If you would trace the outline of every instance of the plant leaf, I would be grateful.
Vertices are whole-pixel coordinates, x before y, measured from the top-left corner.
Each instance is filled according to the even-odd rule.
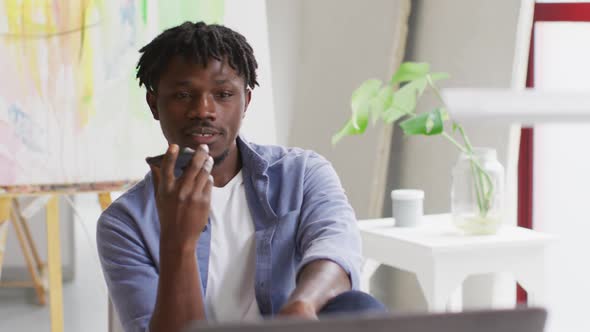
[[[392,108],[393,98],[393,91],[392,86],[387,84],[381,88],[377,94],[370,100],[369,105],[370,116],[374,126],[377,121],[388,109]]]
[[[385,111],[382,115],[383,121],[388,124],[390,124],[407,115],[407,113],[393,107],[391,107],[391,108]]]
[[[429,74],[432,81],[444,80],[450,78],[450,76],[448,73],[444,72],[438,72],[436,73],[431,73]]]
[[[354,128],[356,127],[352,124],[352,120],[349,120],[345,125],[339,132],[334,135],[333,135],[331,140],[332,144],[336,144],[339,141],[345,136],[358,135],[363,133],[366,129],[368,121],[368,120],[365,116],[364,120],[361,118],[359,122],[359,128]]]
[[[393,94],[393,107],[407,114],[411,114],[414,113],[417,103],[417,97],[421,95],[424,91],[427,85],[427,81],[426,78],[420,78],[406,84]]]
[[[428,136],[437,135],[443,132],[443,125],[442,114],[440,108],[439,108],[427,113],[422,113],[400,123],[400,126],[406,135],[424,135]]]
[[[383,83],[379,80],[375,79],[371,79],[363,82],[360,87],[356,89],[351,96],[352,124],[356,130],[360,128],[360,121],[359,117],[368,116],[371,100],[380,92],[380,88]]]
[[[430,65],[428,63],[404,62],[398,68],[390,80],[390,84],[393,85],[404,82],[406,82],[425,77],[428,73],[430,69]]]
[[[450,118],[449,114],[446,108],[442,107],[439,109],[441,113],[442,120],[445,121],[449,120]]]

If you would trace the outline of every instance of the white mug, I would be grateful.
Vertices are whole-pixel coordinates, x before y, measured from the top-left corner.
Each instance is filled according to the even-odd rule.
[[[392,205],[392,213],[395,225],[395,227],[412,227],[417,225],[420,223],[423,213],[423,209],[424,191],[420,190],[406,189],[399,189],[391,191]]]

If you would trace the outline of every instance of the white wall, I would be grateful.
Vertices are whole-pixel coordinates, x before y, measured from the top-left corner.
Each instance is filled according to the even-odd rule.
[[[588,189],[590,185],[590,155],[585,153],[590,137],[590,123],[586,122],[571,123],[539,124],[534,128],[534,141],[533,226],[536,230],[556,235],[557,239],[548,249],[544,276],[546,284],[545,290],[546,304],[550,314],[547,324],[546,332],[569,331],[590,331],[590,321],[585,317],[586,313],[587,297],[590,293],[590,265],[584,263],[584,254],[590,252],[588,237],[590,230],[589,218],[586,209],[588,202]],[[589,89],[586,73],[590,71],[588,60],[590,49],[589,44],[579,41],[586,40],[590,30],[590,23],[552,22],[550,23],[537,23],[535,31],[535,88],[543,90],[576,90],[588,93]]]
[[[398,1],[374,0],[369,3],[359,1],[317,0],[306,0],[290,2],[270,0],[268,4],[270,36],[276,99],[275,103],[279,132],[283,142],[287,136],[288,145],[312,149],[323,155],[332,162],[342,181],[352,205],[360,218],[368,217],[371,181],[375,167],[378,133],[381,128],[370,130],[363,136],[345,139],[335,147],[330,146],[331,136],[340,129],[350,115],[350,94],[364,80],[371,77],[386,79],[391,75],[391,56],[397,13]]]
[[[291,121],[295,113],[298,86],[299,68],[303,52],[301,39],[302,33],[302,1],[296,0],[268,0],[267,5],[267,18],[269,29],[269,36],[271,51],[271,61],[275,116],[277,128],[277,142],[281,145],[289,145],[289,138],[291,130]]]
[[[449,72],[452,78],[444,83],[443,87],[511,87],[520,1],[512,0],[485,1],[461,0],[431,1],[413,1],[412,15],[407,45],[406,60],[431,62],[433,70]],[[426,194],[424,206],[425,213],[444,213],[450,211],[450,199],[451,171],[458,155],[457,149],[441,137],[402,137],[401,130],[394,130],[390,161],[388,188],[422,188]],[[393,285],[385,299],[392,307],[402,310],[414,310],[426,308],[414,276],[406,273],[392,273],[390,269],[382,269],[381,274],[373,284],[377,288],[388,282]],[[493,147],[497,149],[500,162],[506,166],[508,162],[510,126],[490,126],[486,124],[464,123],[464,127],[474,145]],[[508,275],[500,279],[500,297],[509,301],[514,297],[514,289]],[[428,111],[437,105],[433,96],[427,96],[420,104],[418,111]],[[391,202],[387,197],[384,206],[384,214],[391,212]]]
[[[367,78],[388,79],[392,74],[395,50],[401,45],[395,31],[408,20],[401,4],[409,5],[406,1],[374,0],[369,2],[328,0],[267,0],[276,113],[279,142],[315,150],[330,160],[338,173],[352,205],[360,219],[375,216],[372,205],[372,180],[376,178],[379,159],[379,143],[387,129],[382,126],[370,128],[364,136],[346,138],[333,147],[330,142],[331,136],[340,129],[350,115],[350,94]],[[377,293],[386,294],[387,290],[379,287],[390,280],[376,281],[373,286]],[[381,162],[388,162],[386,157]]]
[[[277,134],[273,100],[273,90],[268,32],[268,24],[266,18],[266,0],[225,0],[224,24],[244,35],[252,47],[258,63],[258,81],[260,85],[253,90],[252,99],[242,126],[241,131],[249,140],[261,144],[277,144]]]

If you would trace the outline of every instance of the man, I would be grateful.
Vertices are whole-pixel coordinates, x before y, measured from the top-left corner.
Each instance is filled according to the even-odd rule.
[[[164,32],[140,50],[142,55],[137,66],[139,83],[147,88],[146,100],[169,145],[160,168],[154,165],[144,179],[113,203],[99,218],[97,239],[100,257],[111,297],[126,331],[178,331],[191,321],[205,319],[219,321],[258,319],[275,315],[314,319],[320,314],[374,310],[383,310],[383,306],[367,294],[352,290],[359,287],[360,243],[355,217],[333,168],[325,159],[310,151],[252,144],[238,134],[255,86],[257,65],[252,49],[243,36],[223,26],[187,22]],[[181,172],[174,168],[181,147],[196,150],[189,165]]]

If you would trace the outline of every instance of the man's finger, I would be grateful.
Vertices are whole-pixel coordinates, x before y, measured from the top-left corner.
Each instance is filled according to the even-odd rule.
[[[180,197],[188,197],[193,190],[197,176],[201,171],[207,161],[210,157],[205,153],[203,149],[199,148],[195,153],[189,165],[185,170],[183,174],[179,179],[180,186],[181,186],[179,194],[180,194]]]
[[[200,195],[201,189],[202,191],[202,195],[210,199],[213,185],[214,185],[214,180],[212,175],[208,174],[207,176],[206,174],[205,180],[201,183],[197,183],[195,190],[193,193],[195,195]],[[198,176],[201,177],[201,175]]]
[[[203,192],[208,182],[213,183],[213,178],[210,172],[212,168],[214,163],[213,159],[210,155],[203,165],[200,171],[195,180],[193,192],[196,194]]]
[[[150,168],[152,173],[152,180],[155,194],[156,192],[157,194],[161,177],[160,173],[160,169],[157,166],[149,165]]]
[[[174,183],[175,178],[174,173],[175,165],[177,157],[178,157],[179,149],[178,145],[174,144],[171,144],[168,149],[164,156],[162,163],[161,176],[161,180],[160,185],[165,187],[168,191],[172,190]]]

